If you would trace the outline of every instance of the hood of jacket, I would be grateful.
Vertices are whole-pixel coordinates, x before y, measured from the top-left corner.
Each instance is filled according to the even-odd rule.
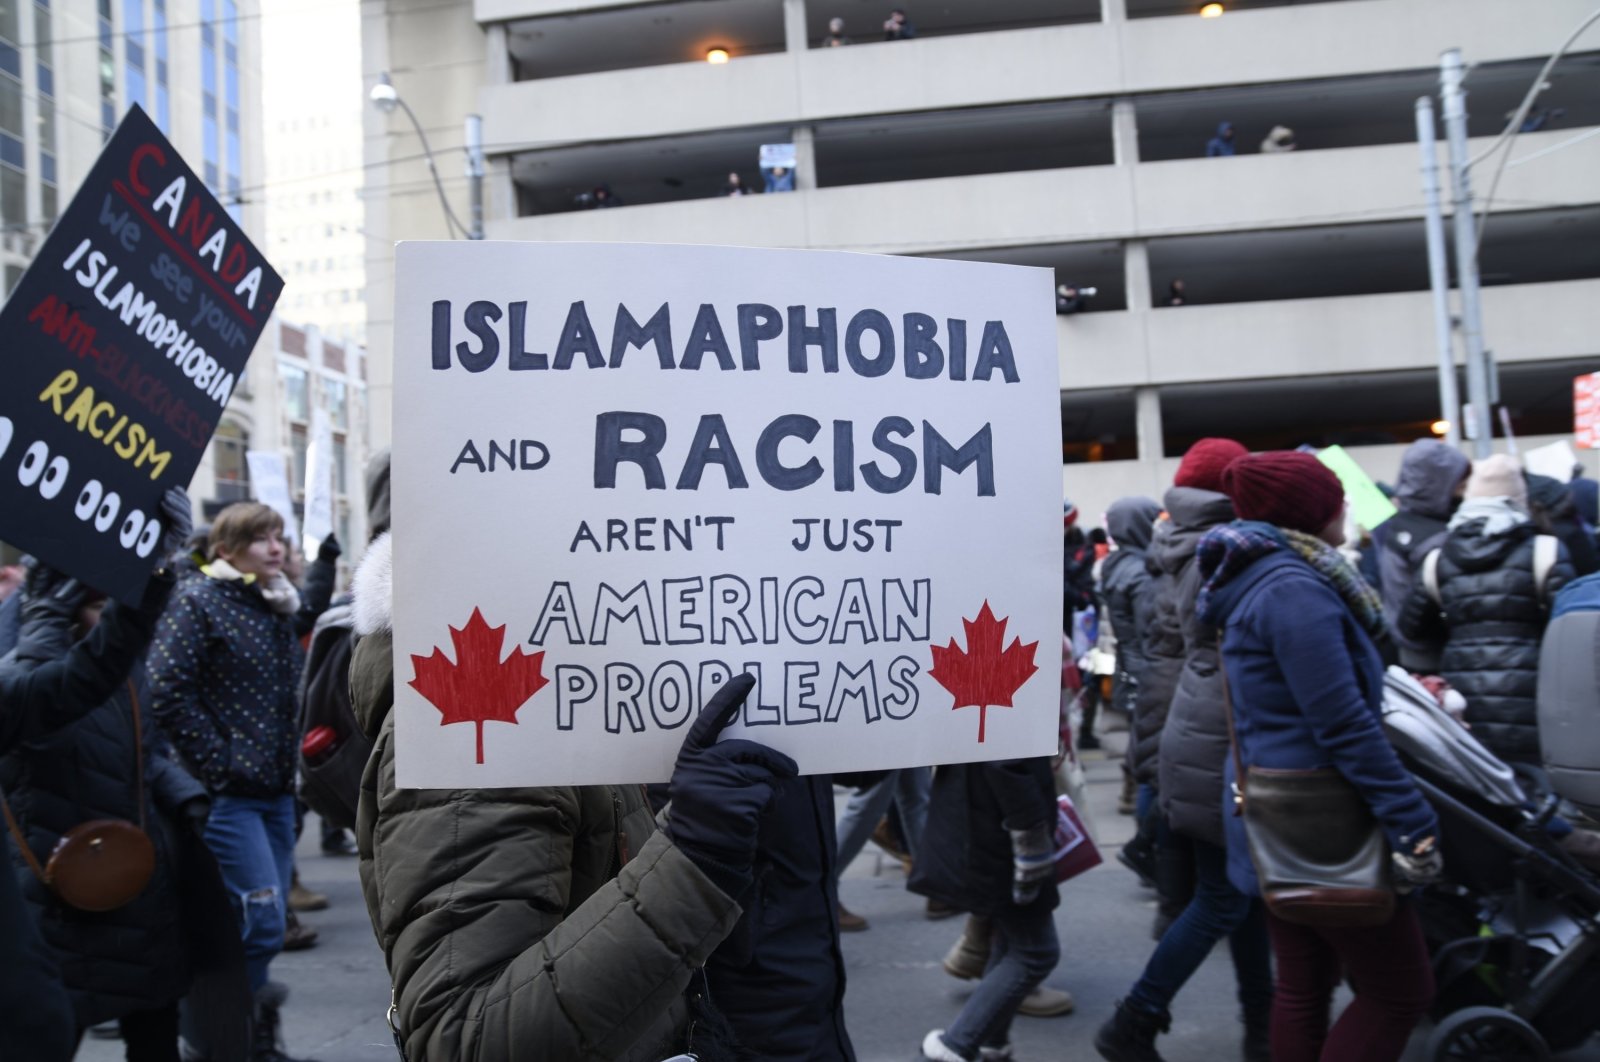
[[[1151,499],[1143,497],[1125,497],[1113,503],[1107,513],[1107,532],[1119,550],[1142,552],[1148,549],[1154,536],[1154,524],[1161,511],[1160,505]]]
[[[1395,500],[1401,510],[1441,520],[1447,520],[1455,505],[1455,490],[1471,470],[1470,460],[1457,449],[1437,440],[1423,439],[1415,442],[1406,450],[1399,474]]]
[[[1220,121],[1215,132],[1218,138],[1225,139],[1227,134],[1233,131],[1234,127],[1232,121]]]
[[[1443,547],[1443,554],[1462,570],[1468,572],[1481,572],[1495,569],[1503,565],[1511,554],[1525,541],[1537,533],[1537,528],[1527,520],[1502,529],[1491,530],[1490,521],[1483,518],[1469,520],[1451,529]]]
[[[1173,487],[1164,495],[1167,517],[1160,525],[1164,530],[1155,537],[1150,548],[1151,558],[1161,570],[1173,574],[1179,572],[1195,554],[1202,536],[1213,527],[1233,521],[1236,517],[1231,499],[1221,493],[1188,487]]]
[[[384,532],[370,544],[357,569],[352,586],[353,629],[359,641],[351,662],[350,677],[352,708],[363,731],[369,736],[376,736],[393,701],[392,647],[393,598],[392,577],[392,540],[390,532]]]

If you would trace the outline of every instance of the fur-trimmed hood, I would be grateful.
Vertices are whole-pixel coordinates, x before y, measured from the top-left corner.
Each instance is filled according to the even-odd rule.
[[[354,576],[353,587],[353,619],[355,634],[364,636],[391,629],[393,621],[392,548],[391,532],[385,532],[373,540],[362,558]]]

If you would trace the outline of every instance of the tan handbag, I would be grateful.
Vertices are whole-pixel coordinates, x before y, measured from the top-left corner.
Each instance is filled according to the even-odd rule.
[[[128,683],[134,725],[135,765],[135,796],[139,809],[139,825],[118,819],[98,819],[79,824],[62,835],[45,864],[41,865],[28,843],[7,802],[0,795],[0,808],[19,851],[35,876],[63,902],[82,911],[105,912],[125,906],[143,892],[154,873],[155,849],[146,831],[143,767],[142,728],[137,692],[131,679]]]
[[[1387,924],[1395,913],[1396,895],[1390,879],[1390,853],[1385,835],[1362,795],[1337,768],[1275,769],[1243,765],[1235,730],[1231,691],[1221,653],[1222,632],[1218,631],[1219,665],[1234,774],[1233,815],[1242,817],[1250,856],[1266,908],[1284,921],[1326,928],[1370,927]]]

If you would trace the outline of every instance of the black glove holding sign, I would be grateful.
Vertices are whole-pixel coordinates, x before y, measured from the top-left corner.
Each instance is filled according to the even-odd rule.
[[[705,706],[682,744],[670,785],[671,806],[666,830],[679,849],[726,894],[736,899],[750,886],[760,818],[773,798],[779,783],[798,776],[798,767],[791,758],[757,742],[739,739],[716,742],[717,735],[735,718],[756,681],[749,675],[738,675],[724,684]]]

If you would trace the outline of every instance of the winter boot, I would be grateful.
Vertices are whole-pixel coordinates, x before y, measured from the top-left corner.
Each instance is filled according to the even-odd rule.
[[[1075,999],[1069,992],[1049,987],[1041,984],[1033,989],[1019,1005],[1017,1014],[1031,1017],[1054,1017],[1067,1015],[1075,1011]]]
[[[1123,773],[1123,786],[1118,799],[1117,808],[1118,814],[1135,815],[1137,804],[1137,784],[1132,772],[1124,768]]]
[[[279,983],[270,982],[256,992],[255,998],[251,1062],[315,1062],[310,1059],[296,1059],[287,1054],[283,1047],[281,1037],[281,1008],[288,995],[287,987]]]
[[[1261,1012],[1246,1011],[1243,1017],[1245,1029],[1242,1045],[1242,1059],[1246,1062],[1272,1062],[1270,1039],[1270,1009]]]
[[[1115,1015],[1098,1030],[1094,1043],[1099,1055],[1110,1062],[1165,1062],[1154,1046],[1156,1036],[1170,1029],[1170,1016],[1166,1012],[1154,1013],[1137,1008],[1125,1000],[1117,1004]]]
[[[965,980],[976,980],[982,977],[986,969],[990,953],[991,923],[988,917],[969,914],[962,934],[944,958],[942,965],[944,970],[953,977]]]
[[[1137,875],[1141,885],[1147,888],[1155,888],[1157,879],[1157,853],[1155,843],[1155,831],[1147,829],[1142,824],[1136,835],[1122,846],[1117,856],[1118,861]]]

